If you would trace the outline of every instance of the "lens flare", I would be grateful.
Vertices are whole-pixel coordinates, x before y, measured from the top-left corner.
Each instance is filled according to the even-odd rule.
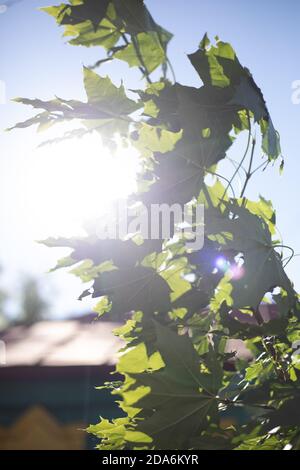
[[[240,279],[244,276],[245,272],[244,268],[241,264],[235,263],[231,264],[225,257],[221,256],[216,259],[215,264],[216,267],[218,271],[220,271],[224,273],[228,273],[231,279],[235,280],[239,280]]]
[[[215,264],[218,269],[224,272],[225,272],[229,269],[230,265],[230,263],[223,257],[218,257],[216,260]]]
[[[233,266],[231,266],[230,271],[231,279],[235,280],[239,280],[240,279],[244,276],[245,272],[243,266],[235,265]]]

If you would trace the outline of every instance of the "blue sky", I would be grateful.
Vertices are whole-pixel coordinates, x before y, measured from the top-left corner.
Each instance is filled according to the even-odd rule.
[[[248,196],[255,199],[260,192],[265,197],[272,200],[277,212],[278,225],[285,244],[293,246],[296,253],[300,252],[300,243],[298,233],[300,184],[299,179],[300,165],[298,156],[300,135],[300,105],[291,104],[292,82],[300,79],[299,51],[300,37],[299,21],[300,17],[300,2],[296,0],[279,1],[263,0],[217,0],[210,2],[198,0],[148,0],[147,4],[157,22],[175,34],[170,46],[170,58],[175,69],[177,81],[190,85],[201,85],[185,54],[195,51],[205,31],[212,38],[216,35],[233,45],[241,62],[251,70],[258,85],[262,88],[275,125],[281,135],[282,148],[286,163],[284,175],[280,177],[276,166],[259,175],[250,183]],[[85,48],[68,46],[61,36],[62,30],[57,27],[52,18],[36,8],[51,4],[51,0],[24,0],[9,6],[6,11],[0,14],[0,40],[2,47],[0,62],[0,79],[6,85],[6,100],[0,107],[0,130],[32,115],[31,110],[8,101],[15,96],[49,99],[55,94],[62,97],[84,99],[85,95],[82,85],[82,65],[89,65],[104,55],[101,48]],[[44,274],[54,263],[60,252],[51,250],[35,243],[31,220],[27,211],[24,177],[30,170],[30,155],[43,136],[36,135],[33,129],[0,134],[0,204],[1,242],[0,263],[4,266],[6,275],[2,282],[14,293],[22,273],[31,273],[41,278],[45,289],[54,302],[53,315],[60,316],[81,311],[84,306],[75,300],[81,288],[79,281],[66,273]],[[130,88],[141,86],[139,74],[119,61],[102,67],[98,72],[102,74],[110,73],[117,83],[122,76]],[[300,284],[300,256],[289,264],[288,271],[299,290]],[[238,153],[242,148],[236,147]]]

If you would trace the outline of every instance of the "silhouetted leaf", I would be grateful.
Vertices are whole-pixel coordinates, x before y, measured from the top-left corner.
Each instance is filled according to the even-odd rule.
[[[132,374],[135,381],[133,388],[141,386],[146,387],[149,391],[135,403],[135,406],[143,408],[143,412],[151,412],[150,416],[145,417],[141,423],[138,422],[137,428],[151,437],[157,448],[162,449],[180,449],[185,448],[189,438],[207,427],[209,422],[209,416],[217,414],[217,404],[216,395],[222,380],[222,375],[216,382],[215,369],[211,370],[210,373],[200,373],[199,358],[188,336],[180,336],[159,324],[155,324],[157,339],[156,346],[162,357],[165,367],[155,372],[150,373]]]
[[[122,84],[118,89],[111,81],[108,77],[101,77],[89,69],[83,68],[84,84],[88,100],[86,103],[74,100],[66,100],[59,98],[46,102],[38,99],[33,100],[24,98],[18,98],[14,100],[44,111],[36,116],[22,123],[17,123],[14,127],[19,128],[28,127],[35,124],[41,126],[46,124],[51,125],[58,123],[80,119],[85,127],[72,132],[71,136],[81,136],[94,130],[100,133],[104,143],[110,144],[114,138],[115,134],[128,135],[130,120],[129,115],[139,108],[138,104],[128,98]],[[70,137],[68,134],[59,139],[53,139],[55,141]]]
[[[171,309],[171,303],[170,299],[171,289],[167,282],[153,269],[139,266],[134,268],[120,269],[101,274],[95,281],[93,285],[93,297],[108,296],[112,302],[112,306],[111,313],[115,315],[124,314],[128,312],[141,310],[146,313],[157,311],[166,312]]]
[[[228,107],[232,107],[236,106],[240,109],[247,109],[253,114],[255,121],[260,123],[263,140],[262,148],[267,155],[269,159],[275,159],[281,154],[279,139],[272,122],[264,98],[260,89],[256,84],[249,70],[241,65],[235,53],[230,44],[218,40],[215,45],[211,45],[206,35],[200,44],[200,48],[194,54],[190,54],[189,58],[202,80],[205,86],[220,87]]]
[[[228,273],[227,278],[227,282],[232,285],[232,290],[228,292],[229,299],[232,298],[230,305],[236,308],[251,307],[255,309],[257,308],[265,294],[276,287],[282,287],[293,297],[293,288],[282,266],[282,262],[279,255],[274,249],[272,241],[271,234],[267,225],[263,219],[249,212],[246,208],[235,205],[228,205],[228,209],[238,217],[229,220],[223,216],[215,220],[216,223],[215,230],[211,230],[208,223],[208,232],[213,233],[219,225],[223,232],[228,234],[227,238],[225,242],[227,248],[235,250],[237,254],[242,253],[244,261],[241,271],[241,275],[236,279]],[[222,288],[219,294],[222,295]]]

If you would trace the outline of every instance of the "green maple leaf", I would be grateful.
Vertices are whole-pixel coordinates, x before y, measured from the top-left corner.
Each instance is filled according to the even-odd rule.
[[[262,148],[270,160],[277,158],[281,154],[279,139],[278,135],[274,127],[261,90],[256,84],[249,70],[241,65],[233,49],[230,44],[217,40],[216,45],[211,45],[209,40],[205,34],[201,42],[198,50],[194,53],[188,56],[192,64],[198,73],[204,84],[204,87],[215,87],[219,88],[224,97],[224,104],[233,109],[236,105],[239,109],[246,109],[251,112],[256,122],[259,122],[263,139]]]
[[[79,2],[72,0],[70,5],[62,4],[56,7],[46,7],[42,9],[55,18],[58,24],[65,27],[65,36],[76,36],[68,42],[73,45],[93,46],[100,45],[106,48],[110,54],[108,60],[114,57],[125,61],[131,66],[143,66],[148,74],[166,62],[166,49],[172,35],[155,22],[142,0],[83,0]],[[122,46],[115,46],[122,35],[124,40],[124,34],[129,35],[131,42],[126,38],[126,43]],[[100,65],[101,60],[94,65]]]
[[[172,86],[160,83],[155,86],[148,87],[146,92],[138,92],[144,103],[152,102],[157,111],[151,122],[165,127],[177,134],[181,131],[181,138],[176,144],[173,150],[164,155],[155,154],[156,163],[152,170],[155,175],[156,181],[147,193],[142,197],[145,202],[174,202],[185,203],[198,196],[203,186],[204,175],[207,170],[226,156],[226,152],[232,144],[230,133],[232,129],[239,131],[243,129],[244,124],[241,120],[238,112],[240,108],[234,105],[228,106],[228,93],[221,90],[203,87],[199,89],[183,86],[177,83]],[[151,180],[151,169],[146,177]]]
[[[222,382],[223,372],[215,362],[208,373],[200,372],[199,358],[188,336],[180,336],[160,324],[155,323],[155,327],[157,340],[156,345],[165,365],[166,366],[157,371],[130,375],[136,380],[133,388],[141,386],[149,388],[149,392],[137,401],[134,406],[144,409],[137,418],[145,416],[142,422],[137,421],[137,429],[151,437],[157,448],[164,449],[174,449],[187,448],[190,438],[208,427],[209,418],[215,417],[217,413],[217,394]]]
[[[90,237],[80,239],[50,238],[42,242],[50,247],[68,247],[73,249],[70,255],[61,259],[54,269],[68,267],[82,261],[80,265],[72,269],[71,273],[79,277],[85,282],[95,279],[94,286],[94,292],[88,289],[83,292],[80,299],[88,295],[95,297],[108,296],[112,303],[111,313],[116,315],[123,314],[132,310],[142,310],[147,313],[152,310],[166,312],[172,309],[171,301],[175,307],[185,302],[185,296],[191,287],[190,283],[182,276],[189,272],[187,259],[183,257],[177,257],[167,260],[170,255],[167,250],[158,254],[162,248],[162,240],[148,240],[138,243],[131,239],[123,241],[106,239],[102,240]],[[98,312],[101,313],[102,305],[104,313],[108,304],[105,300],[104,303],[99,304]]]
[[[157,126],[152,126],[144,122],[142,122],[137,125],[137,129],[132,135],[132,143],[139,151],[144,159],[152,157],[153,153],[166,153],[174,149],[175,146],[182,136],[182,132],[172,132]]]
[[[300,398],[299,391],[295,388],[290,390],[290,394],[289,399],[285,400],[277,410],[269,414],[269,421],[267,425],[268,430],[278,426],[299,426],[300,422]]]
[[[191,289],[191,284],[183,276],[189,272],[188,262],[186,258],[180,257],[167,261],[168,252],[158,254],[153,253],[145,257],[140,266],[134,264],[126,266],[124,263],[122,268],[115,270],[111,270],[109,266],[100,265],[101,273],[95,280],[93,287],[94,291],[92,297],[108,296],[112,303],[112,312],[123,313],[134,311],[142,311],[147,314],[154,312],[166,313],[172,310],[172,302],[176,308],[181,298]],[[135,261],[138,255],[144,252],[135,250]],[[127,261],[134,259],[129,257]]]
[[[108,296],[112,303],[111,314],[118,315],[133,311],[142,311],[145,313],[150,313],[154,311],[159,311],[166,312],[171,309],[171,301],[170,299],[171,289],[167,282],[153,269],[139,266],[133,268],[121,269],[103,273],[94,280],[92,297]]]
[[[152,95],[148,94],[140,94],[141,98],[146,102],[151,99],[159,111],[153,122],[163,123],[168,126],[171,130],[176,131],[183,129],[183,136],[178,147],[178,152],[184,155],[186,159],[194,161],[204,168],[208,168],[221,159],[225,157],[226,152],[232,143],[232,140],[228,134],[232,129],[234,125],[237,128],[241,127],[240,117],[237,114],[238,106],[225,106],[227,97],[224,98],[222,90],[215,89],[211,87],[207,89],[204,87],[198,89],[193,87],[184,86],[177,83],[172,86],[166,86],[159,91],[155,90]],[[222,106],[222,112],[219,111]]]
[[[117,20],[120,24],[129,34],[134,35],[146,31],[156,31],[157,26],[151,15],[147,9],[145,5],[143,0],[113,0],[113,3],[116,9],[117,15]]]
[[[76,3],[72,5],[67,5],[63,8],[61,10],[59,14],[60,18],[59,20],[61,25],[76,25],[85,21],[90,21],[96,32],[98,26],[106,15],[107,10],[110,0],[82,0],[82,3]]]
[[[241,207],[235,204],[228,204],[227,208],[238,217],[229,220],[222,216],[214,220],[215,229],[207,219],[208,232],[218,232],[217,227],[221,227],[225,235],[225,243],[226,247],[233,250],[237,253],[242,253],[244,259],[243,270],[243,274],[240,279],[235,279],[226,274],[227,279],[226,284],[231,284],[233,288],[228,290],[227,295],[227,302],[236,308],[250,307],[256,309],[266,293],[271,291],[276,287],[282,287],[292,297],[294,297],[294,292],[291,284],[283,268],[281,258],[274,248],[270,231],[268,225],[265,220],[252,213],[244,207]],[[222,291],[219,291],[219,298],[222,299]]]
[[[158,25],[154,20],[142,0],[114,0],[113,3],[117,14],[115,22],[116,26],[131,36],[131,42],[113,52],[113,57],[126,61],[129,66],[143,66],[148,74],[154,71],[160,65],[166,63],[167,59],[166,55],[166,51],[168,43],[172,37],[170,33]]]
[[[96,106],[104,112],[111,113],[115,115],[129,115],[140,107],[132,100],[128,98],[125,92],[124,86],[122,84],[118,89],[112,82],[109,77],[102,77],[84,66],[84,86],[88,98],[88,102]]]
[[[108,77],[102,77],[97,74],[88,68],[84,68],[84,84],[89,104],[91,108],[90,112],[87,118],[94,116],[94,119],[86,119],[83,124],[90,130],[96,130],[100,133],[104,143],[110,143],[113,139],[116,133],[127,136],[129,127],[130,120],[128,116],[140,107],[139,105],[126,96],[122,83],[119,88],[114,85]]]
[[[115,86],[108,77],[102,77],[84,66],[83,72],[84,76],[84,85],[88,99],[86,103],[75,100],[65,100],[57,97],[49,101],[43,101],[38,99],[16,98],[15,101],[23,104],[30,105],[37,109],[42,109],[44,110],[33,118],[21,123],[17,123],[14,127],[9,129],[28,127],[37,123],[40,127],[80,119],[84,127],[67,134],[60,138],[53,140],[57,141],[77,135],[81,136],[94,130],[98,131],[101,135],[104,143],[109,144],[113,141],[115,134],[127,135],[131,118],[128,116],[141,106],[127,97],[123,85],[119,87]]]
[[[197,197],[203,184],[204,172],[202,168],[199,168],[191,162],[187,161],[171,152],[164,155],[157,154],[154,168],[155,178],[148,191],[141,196],[142,201],[146,204],[158,204],[163,203],[172,204],[177,202],[182,204],[190,201],[193,197]],[[149,179],[153,176],[149,171]],[[146,174],[144,178],[148,176]]]
[[[160,35],[156,32],[141,32],[136,35],[135,44],[131,43],[121,48],[114,53],[114,57],[127,62],[130,67],[136,67],[141,65],[141,56],[142,58],[142,63],[150,75],[157,67],[166,62],[166,47],[169,40],[173,36],[162,29]]]
[[[44,7],[40,10],[44,11],[54,18],[59,25],[63,25],[65,29],[64,36],[73,36],[68,42],[73,45],[82,45],[87,47],[99,45],[108,50],[114,47],[120,38],[121,33],[112,22],[115,17],[115,11],[110,1],[103,17],[102,16],[106,6],[103,2],[96,2],[99,4],[95,8],[97,11],[96,19],[92,14],[90,15],[86,3],[76,4],[71,0],[71,5],[62,4],[57,6]],[[81,20],[81,22],[76,8],[81,8],[85,10]]]
[[[81,277],[82,273],[86,277],[88,271],[91,274],[99,268],[101,273],[103,267],[107,267],[110,265],[116,268],[133,268],[137,263],[142,261],[145,257],[151,253],[159,252],[162,247],[162,240],[145,240],[141,243],[137,243],[131,239],[125,241],[116,239],[100,239],[92,237],[84,238],[49,238],[40,242],[49,247],[62,247],[73,248],[70,255],[59,260],[57,264],[53,270],[70,266],[83,261],[87,265],[81,264],[80,269],[72,270],[72,273]],[[98,272],[95,272],[95,278]]]
[[[127,267],[134,267],[136,263],[141,262],[149,253],[160,251],[162,244],[162,240],[145,240],[140,244],[136,243],[132,240],[114,240],[107,239],[103,240],[88,240],[79,242],[72,254],[72,258],[78,261],[85,259],[90,259],[97,265],[107,260],[112,260],[115,266],[124,268]]]

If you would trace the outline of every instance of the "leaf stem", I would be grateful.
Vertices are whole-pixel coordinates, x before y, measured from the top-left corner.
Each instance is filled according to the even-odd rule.
[[[143,76],[144,76],[149,84],[153,83],[152,82],[149,76],[149,74],[145,65],[138,46],[134,37],[133,35],[132,38],[132,43],[138,58],[141,64],[142,65],[138,67]],[[127,46],[130,44],[125,34],[126,33],[122,33],[122,38]]]
[[[289,249],[291,251],[291,255],[288,257],[283,259],[282,262],[283,263],[286,259],[288,260],[284,265],[283,267],[286,267],[287,265],[292,259],[295,255],[295,252],[293,248],[289,246],[281,244],[282,245],[277,244],[279,245],[274,245],[274,248],[282,248]]]
[[[245,151],[243,156],[237,167],[234,172],[230,180],[230,183],[231,185],[235,177],[238,173],[244,162],[248,153],[249,147],[250,147],[251,135],[251,122],[249,112],[247,109],[248,129],[249,129],[247,143]],[[229,186],[229,183],[225,189],[219,204],[218,206],[219,208],[221,204],[224,200],[224,198],[228,190]]]
[[[249,181],[253,173],[251,172],[253,162],[255,147],[256,143],[256,139],[254,137],[252,141],[252,146],[249,164],[247,173],[246,174],[246,178],[241,192],[240,197],[241,198],[243,197],[247,187]]]

